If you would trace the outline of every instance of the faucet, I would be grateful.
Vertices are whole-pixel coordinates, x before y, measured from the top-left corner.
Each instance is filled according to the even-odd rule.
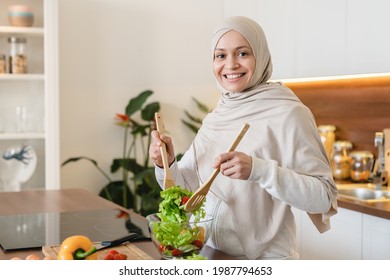
[[[383,132],[376,132],[375,134],[375,138],[374,143],[377,148],[378,146],[377,166],[376,170],[373,173],[373,183],[376,184],[376,189],[379,190],[383,187],[381,186],[386,186],[388,182],[388,175],[386,170],[385,172],[385,162],[384,145],[384,141],[385,141]]]

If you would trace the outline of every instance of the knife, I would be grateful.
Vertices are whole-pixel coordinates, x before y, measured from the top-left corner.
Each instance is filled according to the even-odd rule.
[[[96,248],[98,249],[95,251],[98,251],[113,247],[120,245],[135,238],[138,235],[135,233],[130,233],[130,234],[119,238],[111,241],[103,241],[99,244],[103,247]]]

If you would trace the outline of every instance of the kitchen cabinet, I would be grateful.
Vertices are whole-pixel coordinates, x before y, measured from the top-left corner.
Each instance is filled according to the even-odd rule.
[[[10,47],[8,41],[8,37],[18,37],[26,39],[27,74],[0,74],[0,148],[1,154],[10,147],[21,144],[31,145],[37,154],[37,163],[35,171],[30,180],[22,185],[22,189],[59,189],[59,149],[58,74],[58,27],[57,0],[32,0],[28,1],[4,0],[0,2],[0,53],[8,57]],[[7,16],[8,6],[17,4],[25,4],[33,9],[34,17],[34,23],[32,27],[19,27],[9,26]],[[23,128],[20,129],[16,113],[21,107],[25,113]]]
[[[306,213],[298,210],[294,210],[297,222],[297,230],[298,250],[301,259],[308,260],[312,259],[317,260],[341,260],[346,259],[353,260],[362,258],[362,230],[363,224],[362,219],[363,213],[352,211],[347,209],[339,208],[337,214],[331,218],[331,230],[321,234],[317,230]]]
[[[363,232],[363,240],[362,244],[363,248],[362,255],[363,253],[363,259],[370,260],[390,260],[390,220],[364,214],[363,217],[363,225],[364,223]]]
[[[247,5],[237,7],[237,2],[233,0],[224,0],[224,16],[242,15],[251,17],[262,25],[267,37],[274,64],[273,79],[312,77],[372,73],[390,72],[390,55],[388,51],[390,47],[390,37],[385,35],[390,33],[390,17],[386,16],[390,8],[390,2],[386,0],[358,0],[354,1],[342,0],[332,0],[326,1],[314,0],[270,0],[248,1]]]
[[[299,210],[293,209],[294,214],[296,218],[297,230],[297,242],[298,250],[301,259],[308,260],[360,260],[390,260],[390,220],[339,207],[336,215],[331,218],[331,229],[327,232],[320,234],[316,229],[305,212]]]

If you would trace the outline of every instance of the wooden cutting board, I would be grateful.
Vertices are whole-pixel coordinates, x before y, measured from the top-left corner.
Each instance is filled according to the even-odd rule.
[[[118,246],[102,250],[98,252],[98,260],[103,260],[108,251],[114,249],[121,253],[126,254],[128,260],[152,260],[153,258],[143,251],[134,245],[134,244],[128,242]],[[60,245],[56,246],[44,246],[42,247],[42,251],[45,256],[57,259],[57,256],[60,250]],[[100,243],[96,243],[94,244],[98,244]]]

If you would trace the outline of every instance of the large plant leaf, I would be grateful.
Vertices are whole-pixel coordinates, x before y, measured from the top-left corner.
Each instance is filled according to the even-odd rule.
[[[192,100],[193,99],[197,106],[199,110],[205,113],[209,113],[210,111],[210,110],[206,105],[195,98],[193,96]]]
[[[113,202],[126,208],[134,208],[133,201],[134,201],[134,197],[129,188],[127,188],[129,187],[124,185],[123,181],[115,181],[108,184],[100,191],[99,196],[100,196],[109,200],[113,201]],[[109,193],[109,196],[107,196],[107,193]],[[126,193],[126,194],[124,197],[124,193]],[[126,200],[123,198],[126,197]]]
[[[117,158],[118,159],[114,159],[111,166],[111,172],[114,173],[119,169],[122,168],[131,172],[134,174],[136,174],[140,172],[144,169],[144,167],[138,164],[135,159],[131,158],[127,159]]]
[[[136,97],[131,99],[126,107],[126,115],[130,117],[132,115],[136,112],[140,110],[146,101],[149,96],[153,94],[153,91],[149,90],[146,90],[142,92]]]
[[[202,124],[202,120],[204,120],[200,117],[196,117],[192,115],[186,110],[184,110],[185,115],[192,121],[198,124]]]
[[[141,114],[142,119],[149,122],[153,121],[156,111],[157,113],[160,109],[160,103],[158,102],[153,102],[147,105],[142,109]]]
[[[135,181],[137,185],[142,186],[140,185],[145,184],[145,189],[140,188],[137,190],[139,195],[141,195],[145,193],[147,193],[154,189],[159,189],[157,190],[161,191],[161,189],[156,179],[155,174],[154,167],[148,167],[139,172],[134,175],[134,181]]]
[[[142,136],[146,136],[147,134],[147,129],[151,126],[149,125],[144,125],[138,124],[134,126],[131,132],[131,133],[135,138],[137,134],[140,134]]]
[[[88,157],[82,156],[80,157],[73,157],[68,159],[61,164],[61,166],[65,166],[67,164],[72,162],[76,162],[83,159],[86,160],[90,161],[90,162],[96,166],[98,166],[98,165],[97,161],[90,158]]]
[[[185,124],[189,129],[195,133],[197,133],[197,132],[199,129],[200,128],[195,125],[187,121],[182,119],[183,124]]]
[[[148,195],[144,195],[140,198],[142,198],[141,203],[141,215],[146,216],[150,214],[157,213],[159,209],[159,204],[162,200],[161,197],[155,197]]]
[[[157,181],[155,175],[154,171],[154,167],[150,167],[145,169],[141,173],[136,174],[134,178],[137,184],[137,195],[141,196],[141,211],[142,215],[146,215],[157,212],[159,207],[159,203],[160,203],[162,199],[160,193],[162,190]]]

